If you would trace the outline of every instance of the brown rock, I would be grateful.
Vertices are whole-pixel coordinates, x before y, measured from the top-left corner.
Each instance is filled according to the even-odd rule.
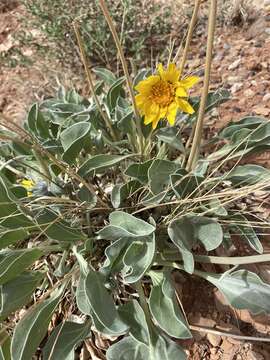
[[[252,97],[256,94],[255,93],[252,89],[248,89],[244,91],[244,96],[248,97]]]
[[[222,340],[221,336],[210,333],[208,333],[207,336],[208,341],[215,347],[219,346]]]
[[[251,349],[247,354],[247,358],[250,360],[264,360],[264,355],[263,357],[260,353],[252,351]]]
[[[241,62],[241,58],[240,58],[236,60],[228,66],[228,70],[235,70],[239,66]]]
[[[262,100],[264,101],[262,102],[266,102],[270,101],[270,93],[266,93],[268,94],[265,94]]]
[[[231,93],[234,94],[240,90],[242,88],[243,84],[244,83],[234,83],[231,88]]]
[[[221,348],[223,351],[222,359],[225,360],[233,360],[234,357],[236,353],[237,349],[238,348],[227,340],[226,339],[222,341]]]
[[[247,40],[250,40],[256,38],[261,35],[265,33],[265,29],[267,28],[267,24],[265,19],[261,17],[259,17],[257,21],[254,22],[247,32],[246,36]]]
[[[251,71],[255,71],[257,72],[262,70],[262,64],[255,59],[250,59],[246,64],[246,68]]]
[[[264,107],[266,106],[259,105],[254,108],[253,109],[253,110],[256,114],[266,116],[270,114],[270,108]]]

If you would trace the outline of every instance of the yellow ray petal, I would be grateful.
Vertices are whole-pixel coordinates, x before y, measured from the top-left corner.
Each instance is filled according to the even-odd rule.
[[[174,125],[177,112],[178,106],[178,104],[174,102],[169,105],[168,110],[167,119],[171,126]]]
[[[141,94],[138,94],[135,96],[136,104],[138,107],[142,107],[145,102],[146,98],[145,96]]]
[[[155,129],[156,129],[158,123],[160,119],[161,118],[156,118],[152,123],[152,128]]]
[[[176,88],[176,95],[179,97],[187,97],[188,95],[184,87],[179,86],[179,87]]]
[[[160,110],[158,105],[154,103],[152,103],[146,110],[145,108],[145,113],[144,124],[146,124],[146,125],[150,123],[158,120],[160,116]]]
[[[141,93],[146,94],[150,92],[152,88],[152,86],[156,84],[160,79],[161,78],[157,75],[151,75],[146,79],[141,81],[135,86],[135,90]]]
[[[188,101],[181,99],[177,99],[177,103],[179,108],[184,112],[189,114],[193,114],[195,112],[193,108],[188,102]]]
[[[160,64],[162,63],[158,64],[157,69],[161,79],[163,79],[164,69],[162,64]]]
[[[167,115],[168,111],[168,107],[163,107],[161,108],[160,109],[160,118],[165,118]]]
[[[165,71],[161,63],[158,66],[158,72],[162,80],[171,82],[172,83],[176,83],[178,80],[180,75],[180,71],[177,69],[175,64],[174,63],[170,63],[168,66],[168,67]]]
[[[195,76],[191,76],[179,81],[180,84],[178,84],[186,89],[189,89],[190,88],[197,83],[200,79],[199,77]]]

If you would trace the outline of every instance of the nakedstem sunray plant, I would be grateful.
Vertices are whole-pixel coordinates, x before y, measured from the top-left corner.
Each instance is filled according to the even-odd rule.
[[[158,73],[150,76],[144,80],[140,81],[135,88],[139,94],[136,95],[136,100],[137,106],[144,118],[144,124],[148,125],[151,123],[154,130],[157,126],[158,122],[162,119],[167,119],[170,124],[174,126],[177,112],[179,110],[189,114],[193,114],[194,110],[187,100],[188,95],[187,91],[200,80],[197,76],[191,76],[181,80],[180,78],[181,74],[174,63],[170,63],[165,71],[162,64],[158,64]]]
[[[187,357],[181,346],[181,340],[192,337],[192,325],[187,322],[180,294],[176,293],[174,273],[180,272],[186,281],[192,281],[194,276],[207,280],[223,294],[230,305],[237,309],[246,309],[255,314],[270,313],[270,286],[254,273],[244,268],[246,264],[270,261],[270,254],[264,254],[259,234],[270,229],[270,223],[248,209],[239,211],[238,201],[263,189],[269,197],[270,170],[254,164],[239,165],[239,161],[246,155],[270,148],[270,124],[268,119],[251,116],[229,124],[210,140],[217,150],[211,151],[206,143],[192,171],[187,171],[183,161],[189,153],[189,136],[202,108],[203,97],[183,97],[195,109],[193,113],[177,111],[173,125],[158,120],[156,129],[144,124],[144,115],[138,118],[132,97],[134,89],[149,77],[149,69],[141,70],[134,78],[131,89],[124,86],[124,78],[118,78],[108,69],[94,68],[98,79],[93,86],[91,73],[89,83],[96,93],[84,98],[75,90],[60,88],[56,96],[33,105],[22,127],[10,119],[0,120],[0,280],[1,355],[4,359],[28,360],[34,357],[45,360],[73,359],[79,356],[84,357],[88,348],[109,360],[183,360]],[[230,98],[227,90],[219,89],[205,94],[205,112]],[[245,242],[247,250],[244,256],[216,256],[233,246],[238,247],[239,241]],[[147,145],[143,154],[137,152],[131,138],[142,136]],[[101,335],[105,339],[106,349],[97,348]],[[213,272],[206,272],[203,263],[212,264]],[[28,196],[30,178],[33,182],[32,195]],[[226,273],[218,264],[230,266]],[[259,338],[260,343],[270,339]]]

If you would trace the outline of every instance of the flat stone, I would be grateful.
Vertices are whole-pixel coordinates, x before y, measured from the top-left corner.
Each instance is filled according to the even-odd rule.
[[[266,93],[268,94],[265,94],[262,100],[264,101],[262,102],[266,102],[270,101],[270,93]]]
[[[228,66],[228,70],[234,70],[239,66],[241,62],[241,58],[240,58],[236,60]]]
[[[207,337],[208,341],[210,342],[212,346],[216,347],[219,346],[222,340],[221,336],[209,333],[208,332]]]
[[[256,94],[255,93],[252,89],[248,89],[244,91],[244,96],[248,97],[252,97]]]
[[[244,83],[234,83],[231,88],[231,90],[232,94],[236,93],[238,91],[242,88],[243,84]]]

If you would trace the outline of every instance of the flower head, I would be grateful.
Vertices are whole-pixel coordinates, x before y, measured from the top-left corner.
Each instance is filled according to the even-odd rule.
[[[152,127],[155,129],[159,121],[166,118],[171,125],[174,125],[176,116],[178,109],[186,113],[190,114],[194,113],[194,110],[187,100],[188,95],[187,90],[199,81],[199,78],[195,76],[190,76],[180,81],[180,72],[174,63],[170,63],[166,71],[161,64],[159,64],[157,74],[149,76],[148,78],[139,82],[135,89],[138,93],[136,96],[136,103],[141,115],[144,115],[144,124],[148,124],[152,123]]]
[[[27,196],[32,196],[32,192],[34,185],[35,187],[35,182],[32,180],[26,179],[24,179],[20,181],[20,185],[22,185],[27,191]]]

